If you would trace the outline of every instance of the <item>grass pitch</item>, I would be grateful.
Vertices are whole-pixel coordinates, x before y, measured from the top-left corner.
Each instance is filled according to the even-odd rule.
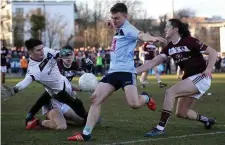
[[[146,106],[145,106],[138,110],[133,110],[128,107],[122,90],[117,91],[106,101],[102,107],[102,121],[101,125],[95,127],[93,134],[93,139],[89,142],[78,143],[74,142],[69,142],[65,139],[76,131],[82,131],[82,127],[70,127],[64,131],[42,130],[35,130],[29,131],[25,130],[24,120],[27,112],[43,91],[43,87],[35,82],[28,88],[14,96],[14,97],[6,101],[1,101],[1,145],[41,145],[86,144],[118,144],[149,145],[147,144],[156,145],[225,145],[225,74],[214,74],[211,88],[208,92],[213,94],[209,96],[205,94],[197,103],[194,108],[195,110],[203,115],[216,118],[218,123],[210,130],[205,130],[202,124],[197,122],[176,118],[173,114],[170,119],[166,129],[166,135],[150,138],[143,137],[143,135],[157,124],[160,117],[161,108],[166,88],[160,89],[158,87],[154,76],[150,76],[149,79],[150,84],[145,88],[141,88],[139,83],[138,86],[139,92],[146,91],[154,96],[157,104],[157,110],[154,112],[148,110]],[[162,80],[170,86],[174,84],[178,81],[173,74],[166,76],[162,76]],[[88,110],[90,104],[89,95],[86,93],[80,93],[78,94]],[[6,79],[7,84],[13,86],[22,79]],[[36,116],[43,118],[40,113]],[[77,82],[78,78],[76,78],[72,81]]]

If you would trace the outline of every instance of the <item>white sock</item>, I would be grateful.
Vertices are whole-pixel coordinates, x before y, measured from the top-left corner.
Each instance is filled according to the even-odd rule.
[[[85,135],[90,135],[92,131],[92,128],[91,128],[87,126],[84,127],[86,128],[84,128],[82,133]]]
[[[156,129],[157,127],[157,129],[162,131],[163,129],[164,131],[164,127],[163,127],[159,125],[157,125]]]

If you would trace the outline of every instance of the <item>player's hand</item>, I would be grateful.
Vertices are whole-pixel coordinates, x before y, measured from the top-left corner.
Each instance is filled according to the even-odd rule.
[[[1,88],[1,97],[3,100],[7,100],[7,99],[15,94],[14,89],[9,87],[5,85],[2,85]]]
[[[203,74],[206,78],[207,77],[211,78],[212,76],[211,70],[210,70],[206,68],[206,69],[203,73],[202,71],[202,76]]]
[[[107,27],[111,28],[115,28],[114,24],[113,24],[112,20],[107,20],[105,23]]]

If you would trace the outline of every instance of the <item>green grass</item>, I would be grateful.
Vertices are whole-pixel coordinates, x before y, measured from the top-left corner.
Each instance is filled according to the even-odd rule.
[[[219,123],[210,130],[205,130],[202,124],[192,121],[185,120],[177,118],[173,115],[169,121],[167,126],[166,135],[152,138],[146,138],[142,136],[158,123],[162,104],[166,88],[159,89],[153,76],[149,77],[150,84],[145,89],[139,88],[139,92],[146,91],[152,94],[156,101],[158,106],[156,112],[149,111],[146,106],[138,110],[133,110],[128,107],[122,90],[115,92],[104,104],[102,108],[102,122],[100,126],[96,126],[93,132],[93,140],[89,142],[81,143],[70,142],[66,141],[67,137],[72,135],[72,131],[82,131],[82,127],[70,127],[64,131],[42,130],[35,130],[29,131],[25,130],[24,120],[26,113],[39,96],[43,91],[43,87],[37,83],[33,83],[30,87],[14,96],[14,97],[6,101],[2,101],[1,128],[2,145],[47,145],[80,144],[107,144],[124,142],[129,141],[138,141],[130,144],[138,145],[136,144],[147,145],[145,144],[157,145],[211,145],[225,145],[225,74],[214,74],[213,77],[212,85],[209,91],[213,94],[210,96],[205,95],[198,101],[194,108],[198,112],[205,115],[216,118]],[[162,76],[162,80],[171,86],[177,82],[177,81],[174,75]],[[79,93],[80,97],[84,102],[87,109],[90,104],[88,93]],[[7,85],[15,85],[20,79],[7,79]],[[223,132],[220,134],[206,134],[213,132]],[[200,136],[192,135],[193,134],[200,134]],[[73,79],[76,83],[77,78]],[[42,117],[39,114],[38,117]],[[176,138],[173,136],[179,136]],[[151,141],[145,141],[149,139]]]

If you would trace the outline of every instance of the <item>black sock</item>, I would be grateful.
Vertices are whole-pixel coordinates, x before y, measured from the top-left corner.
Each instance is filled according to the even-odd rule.
[[[209,119],[206,117],[199,114],[198,113],[197,121],[199,121],[205,124],[206,123],[207,123]]]
[[[59,93],[54,97],[57,100],[70,106],[78,116],[82,117],[85,121],[85,124],[87,119],[88,114],[85,109],[81,100],[77,98],[75,99],[72,97],[67,93],[63,91]]]
[[[162,110],[160,121],[158,124],[157,128],[161,130],[163,130],[166,125],[167,122],[171,114],[171,111],[166,110]]]
[[[45,91],[39,98],[32,107],[29,112],[31,114],[34,116],[35,116],[35,115],[41,108],[43,106],[49,103],[49,102],[51,98],[51,96]]]

